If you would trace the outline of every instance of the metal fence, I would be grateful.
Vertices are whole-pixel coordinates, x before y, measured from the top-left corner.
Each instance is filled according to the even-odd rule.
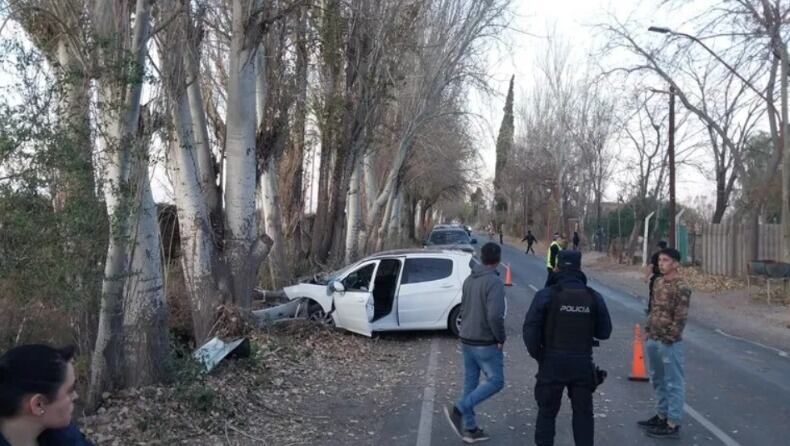
[[[777,224],[762,224],[758,225],[757,238],[758,253],[757,259],[749,258],[749,247],[752,241],[753,233],[746,224],[723,223],[721,224],[709,224],[703,225],[701,233],[697,235],[696,243],[699,247],[700,260],[703,271],[712,274],[736,277],[745,277],[747,270],[747,265],[750,260],[770,260],[779,261],[781,257],[782,235],[781,226]]]

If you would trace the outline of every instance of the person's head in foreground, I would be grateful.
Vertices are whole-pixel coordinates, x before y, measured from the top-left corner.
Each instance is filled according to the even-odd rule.
[[[481,249],[481,253],[480,255],[482,263],[487,266],[496,266],[500,263],[501,259],[501,249],[499,245],[495,243],[489,242],[484,245]]]
[[[72,346],[58,349],[43,345],[30,344],[14,347],[0,356],[0,439],[4,439],[12,445],[29,443],[47,430],[65,428],[71,424],[74,404],[78,397],[75,388],[75,372],[72,362],[75,350]]]

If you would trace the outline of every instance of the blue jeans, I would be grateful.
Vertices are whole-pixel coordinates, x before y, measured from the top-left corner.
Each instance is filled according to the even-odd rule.
[[[475,416],[474,407],[478,405],[498,392],[504,387],[503,352],[496,345],[484,346],[474,346],[462,344],[465,373],[463,396],[455,405],[461,413],[463,417],[464,428],[471,431],[477,427]],[[486,381],[480,385],[480,371],[485,375]]]
[[[669,345],[655,340],[648,340],[645,346],[648,359],[650,380],[655,390],[657,401],[656,411],[658,415],[664,417],[673,424],[679,424],[682,419],[684,409],[685,389],[684,365],[682,340]]]

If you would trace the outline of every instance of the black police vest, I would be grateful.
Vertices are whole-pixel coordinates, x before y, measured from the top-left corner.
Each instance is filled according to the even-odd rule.
[[[559,350],[580,353],[592,353],[593,340],[596,316],[595,298],[592,291],[587,288],[575,289],[568,289],[559,284],[551,288],[551,297],[547,319],[544,331],[545,349],[550,350]]]

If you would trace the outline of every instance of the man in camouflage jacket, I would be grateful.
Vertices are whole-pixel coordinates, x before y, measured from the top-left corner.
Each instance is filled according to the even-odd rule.
[[[657,400],[656,415],[647,420],[638,422],[639,426],[645,428],[648,436],[659,438],[679,438],[680,423],[682,418],[685,394],[685,382],[683,364],[682,334],[686,324],[691,293],[691,289],[683,278],[679,276],[678,269],[681,257],[679,252],[672,248],[661,249],[659,256],[659,265],[662,275],[654,284],[653,298],[646,326],[647,340],[645,347],[648,359],[650,379],[655,391]]]

